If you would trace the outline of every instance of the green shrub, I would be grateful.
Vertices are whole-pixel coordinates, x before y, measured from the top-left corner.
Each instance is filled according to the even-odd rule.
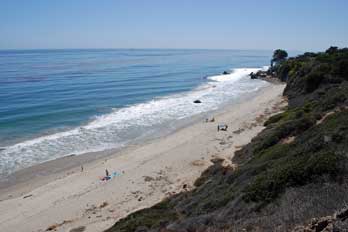
[[[276,114],[276,115],[270,117],[264,124],[264,126],[266,126],[267,128],[268,125],[276,123],[280,121],[284,116],[281,112],[280,114]]]
[[[289,152],[290,146],[289,144],[277,144],[255,155],[252,161],[253,162],[268,162],[272,160],[281,158]]]
[[[270,202],[285,190],[286,187],[295,186],[299,186],[312,181],[318,177],[326,174],[334,177],[339,174],[339,161],[343,158],[333,152],[318,152],[320,153],[306,154],[298,154],[298,155],[279,160],[273,163],[271,168],[255,177],[251,184],[244,189],[244,194],[243,199],[247,201],[253,201]]]
[[[305,91],[306,93],[310,93],[317,89],[322,81],[324,77],[324,74],[319,72],[310,72],[305,78]]]
[[[177,215],[173,206],[168,200],[166,200],[161,202],[150,208],[143,209],[131,214],[127,217],[119,221],[111,228],[104,232],[122,232],[135,231],[140,226],[150,228],[154,228],[162,226],[170,221],[177,219],[178,215]]]
[[[316,118],[312,115],[306,115],[302,109],[298,110],[299,109],[292,111],[283,113],[278,120],[277,125],[271,129],[267,134],[266,132],[259,141],[254,147],[254,152],[257,153],[270,147],[278,143],[280,140],[289,136],[295,136],[300,133],[306,130],[312,126],[316,123]]]
[[[348,59],[346,60],[341,60],[336,64],[338,65],[334,65],[333,70],[333,74],[343,77],[346,80],[348,80]]]
[[[324,98],[321,102],[320,107],[322,111],[327,111],[333,109],[338,106],[345,102],[348,98],[348,86],[337,89],[339,88],[333,88],[327,91],[326,95],[322,98]]]

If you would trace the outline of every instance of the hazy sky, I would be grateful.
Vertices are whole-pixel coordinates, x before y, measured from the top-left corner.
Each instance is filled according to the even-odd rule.
[[[0,0],[0,49],[41,48],[200,48],[269,49],[280,48],[300,50],[322,50],[331,45],[348,46],[348,0],[253,0],[150,0]]]

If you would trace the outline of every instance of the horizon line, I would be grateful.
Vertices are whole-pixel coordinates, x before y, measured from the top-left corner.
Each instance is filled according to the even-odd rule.
[[[104,48],[92,47],[88,48],[88,47],[84,48],[80,48],[76,47],[77,48],[0,48],[0,51],[23,51],[44,50],[227,50],[243,51],[247,50],[266,51],[273,51],[277,49],[279,49],[277,48],[149,48],[151,47],[145,48],[147,47],[141,48],[110,48],[106,47]],[[302,50],[296,49],[286,49],[284,50],[298,52],[303,52]],[[278,48],[280,49],[284,49],[285,48]]]

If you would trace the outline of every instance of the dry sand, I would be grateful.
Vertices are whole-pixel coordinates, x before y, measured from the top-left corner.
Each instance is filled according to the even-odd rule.
[[[119,219],[136,210],[153,205],[166,197],[184,190],[182,185],[188,185],[187,189],[191,189],[195,179],[211,164],[210,160],[215,157],[225,158],[227,165],[236,150],[248,142],[263,129],[262,124],[270,115],[280,111],[287,102],[280,96],[285,85],[270,85],[262,90],[257,96],[245,102],[225,108],[224,112],[216,113],[214,122],[200,122],[193,124],[165,137],[134,147],[125,150],[114,155],[85,164],[82,172],[79,166],[51,177],[50,181],[39,184],[38,180],[29,180],[2,193],[0,204],[0,231],[11,232],[45,231],[49,228],[53,231],[69,231],[80,226],[84,226],[86,231],[96,232],[105,230],[112,225]],[[98,177],[103,176],[106,167],[110,173],[116,171],[121,174],[108,181],[100,181]],[[225,123],[229,126],[227,131],[217,131],[218,123]]]

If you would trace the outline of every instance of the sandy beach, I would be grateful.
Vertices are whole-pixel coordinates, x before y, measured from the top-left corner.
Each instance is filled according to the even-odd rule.
[[[227,165],[231,165],[230,160],[236,150],[248,142],[263,129],[263,123],[269,116],[282,110],[286,103],[282,96],[284,85],[278,84],[272,84],[262,89],[257,96],[248,101],[233,105],[214,115],[215,122],[209,122],[201,121],[181,129],[170,135],[137,146],[131,147],[111,155],[83,165],[83,171],[79,165],[47,177],[43,177],[41,182],[38,177],[13,186],[0,192],[0,231],[12,232],[31,231],[73,231],[80,226],[80,231],[103,231],[112,225],[119,219],[134,211],[150,206],[173,194],[191,189],[195,179],[211,164],[210,160],[217,157],[225,159]],[[107,181],[101,181],[100,177],[104,175],[106,168],[111,174],[115,173],[113,178]],[[227,131],[217,131],[218,123],[225,123],[229,126]]]

